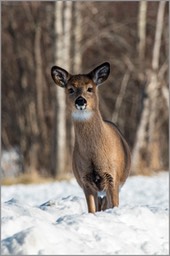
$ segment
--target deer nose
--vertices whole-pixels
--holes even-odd
[[[86,99],[81,96],[80,96],[76,99],[75,104],[75,105],[78,110],[82,110],[86,109],[87,103]]]
[[[87,103],[86,99],[81,96],[80,96],[76,99],[75,104],[79,106],[83,106],[87,104]]]

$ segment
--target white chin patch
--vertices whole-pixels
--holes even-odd
[[[78,110],[82,110],[86,109],[86,105],[78,106],[80,105],[76,104],[76,107]]]
[[[93,112],[89,110],[85,109],[83,110],[76,110],[73,112],[72,113],[72,118],[77,121],[84,121],[89,120],[92,116]]]

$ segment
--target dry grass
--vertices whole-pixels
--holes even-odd
[[[60,176],[56,178],[49,177],[45,177],[40,175],[36,172],[30,172],[32,173],[28,173],[22,174],[17,177],[6,177],[2,179],[1,180],[1,185],[6,185],[23,184],[40,184],[50,182],[66,180],[70,180],[72,177],[72,175],[70,174]]]

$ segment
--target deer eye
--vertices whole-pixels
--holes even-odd
[[[90,87],[86,90],[89,92],[93,92],[93,87]]]
[[[73,94],[74,93],[74,89],[73,88],[69,88],[68,91],[69,94]]]

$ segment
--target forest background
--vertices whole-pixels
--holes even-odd
[[[99,87],[100,109],[103,117],[116,123],[124,135],[130,146],[132,154],[132,163],[131,174],[150,174],[156,171],[168,170],[169,142],[169,92],[168,88],[169,82],[168,70],[169,66],[169,1],[155,1],[93,2],[89,1],[23,2],[11,2],[1,1],[2,68],[2,139],[1,175],[3,177],[37,173],[46,177],[65,177],[71,174],[71,157],[74,139],[73,125],[70,118],[67,114],[67,104],[63,90],[55,85],[50,75],[52,65],[58,65],[74,74],[88,72],[103,62],[108,61],[111,65],[111,73],[105,84]],[[12,151],[17,156],[12,159]]]

